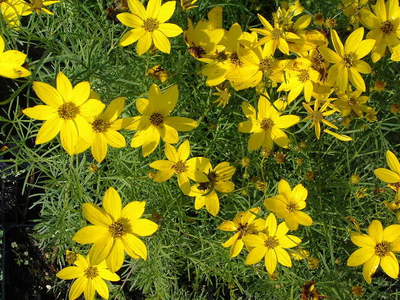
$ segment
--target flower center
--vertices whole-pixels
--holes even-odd
[[[298,75],[298,80],[303,83],[309,80],[310,79],[309,72],[308,70],[301,70]]]
[[[197,58],[199,58],[203,57],[201,56],[206,54],[206,51],[200,46],[193,46],[188,48],[188,52],[192,54],[193,56]]]
[[[271,236],[272,237],[268,237],[266,241],[264,242],[265,246],[269,249],[272,249],[278,246],[279,246],[279,242],[275,237]]]
[[[315,65],[319,68],[323,68],[324,66],[325,61],[323,57],[320,52],[316,52],[318,53],[313,57],[313,61]]]
[[[98,276],[99,276],[99,273],[97,267],[93,266],[90,266],[84,270],[84,275],[89,279],[93,279]]]
[[[234,53],[230,55],[230,62],[233,64],[238,66],[243,64],[240,60],[237,54],[238,53]]]
[[[272,66],[272,60],[270,59],[264,59],[260,61],[259,66],[259,70],[264,71],[264,72],[270,70]]]
[[[185,172],[187,167],[186,166],[184,162],[180,161],[178,161],[172,168],[174,169],[177,174],[179,174]]]
[[[274,124],[273,120],[271,119],[265,119],[263,120],[262,120],[260,125],[261,129],[266,130],[264,131],[271,130],[273,128]]]
[[[31,0],[31,6],[33,10],[40,10],[44,7],[43,5],[43,1],[41,0]]]
[[[289,213],[296,210],[296,204],[292,202],[290,202],[286,207],[286,208]]]
[[[380,29],[382,30],[384,34],[390,35],[392,33],[394,29],[394,25],[388,20],[383,22],[382,21]]]
[[[164,122],[164,118],[162,114],[158,113],[153,113],[150,117],[150,121],[154,126],[158,126],[162,124]]]
[[[92,127],[95,132],[99,133],[106,132],[109,127],[110,127],[110,123],[101,119],[97,119],[92,123]]]
[[[348,101],[348,105],[351,106],[353,106],[357,104],[357,100],[353,98],[350,98]]]
[[[145,20],[142,26],[146,31],[151,32],[155,31],[159,27],[159,23],[156,19],[150,18],[149,18]]]
[[[248,225],[246,224],[242,224],[240,223],[238,230],[239,231],[239,235],[238,239],[241,239],[249,233],[248,230]]]
[[[71,102],[66,102],[68,103],[65,103],[58,108],[58,113],[60,118],[65,119],[74,119],[77,114],[79,113],[79,109],[75,104]]]
[[[272,39],[275,40],[279,40],[279,37],[280,39],[282,35],[280,29],[275,28],[271,33]]]
[[[385,257],[386,255],[390,250],[390,243],[383,241],[383,242],[376,244],[375,249],[375,255],[379,256],[380,257]]]
[[[321,111],[318,111],[314,113],[314,117],[313,118],[316,122],[320,122],[323,118],[323,115]]]
[[[343,58],[343,62],[345,67],[347,68],[351,68],[353,65],[354,64],[354,60],[351,54],[345,54]]]
[[[109,231],[112,237],[115,238],[119,238],[123,236],[126,232],[125,227],[124,229],[124,224],[120,221],[115,221],[117,222],[113,222],[109,227]]]

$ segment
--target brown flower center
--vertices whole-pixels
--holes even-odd
[[[69,119],[74,119],[77,114],[79,113],[79,109],[75,104],[71,102],[69,102],[62,104],[58,109],[58,113],[60,118],[68,120]]]
[[[281,39],[282,33],[281,35],[281,30],[276,28],[271,32],[271,36],[273,40],[279,40],[280,37]]]
[[[390,243],[383,241],[383,242],[376,244],[375,249],[375,255],[379,256],[380,257],[385,257],[390,250]]]
[[[318,53],[313,57],[313,62],[315,66],[319,69],[319,68],[323,68],[324,66],[325,61],[323,57],[320,52],[316,52]]]
[[[197,58],[200,58],[207,53],[206,52],[201,46],[193,46],[188,48],[188,52],[192,54],[193,56]]]
[[[308,70],[301,70],[298,75],[298,80],[303,83],[309,80],[310,79],[309,72]]]
[[[272,67],[272,59],[264,59],[260,61],[259,66],[259,70],[264,71],[264,72],[270,70]]]
[[[290,202],[286,207],[286,208],[289,213],[296,210],[296,204],[292,202]]]
[[[115,238],[119,238],[123,236],[126,232],[126,230],[123,223],[120,221],[115,221],[117,222],[113,222],[109,227],[109,231],[112,237]]]
[[[260,125],[261,129],[266,130],[264,131],[271,130],[273,128],[274,124],[273,120],[271,119],[264,119],[262,120]]]
[[[38,9],[39,11],[44,7],[43,2],[42,0],[31,0],[31,5],[32,9],[37,11]]]
[[[98,133],[106,132],[110,127],[110,123],[101,119],[97,119],[92,123],[92,127],[95,132]]]
[[[242,65],[243,64],[240,60],[237,53],[232,53],[230,56],[230,62],[235,65],[238,66]]]
[[[89,279],[93,279],[98,276],[99,276],[99,273],[97,267],[93,266],[90,266],[84,270],[84,275]]]
[[[320,122],[323,118],[323,115],[321,111],[317,111],[316,113],[315,111],[313,118],[316,122]]]
[[[357,104],[357,100],[353,98],[350,98],[348,101],[348,105],[351,106],[353,106]]]
[[[142,26],[147,32],[152,32],[159,28],[159,23],[156,19],[150,18],[149,18],[145,20]]]
[[[238,240],[239,239],[241,239],[248,234],[249,234],[248,229],[248,225],[246,224],[241,224],[241,222],[238,228],[239,234]]]
[[[180,161],[178,161],[172,168],[174,169],[177,174],[179,174],[185,172],[187,168],[184,162]]]
[[[352,67],[354,63],[354,59],[351,54],[345,54],[343,58],[343,62],[345,67],[347,68],[351,68]]]
[[[272,237],[268,237],[266,241],[265,239],[264,245],[269,249],[273,249],[278,246],[279,246],[279,242],[275,237],[271,236]]]
[[[162,114],[158,113],[153,113],[150,117],[150,121],[154,126],[158,126],[162,124],[164,122],[164,118]]]
[[[383,22],[382,21],[380,29],[382,30],[384,34],[390,35],[392,33],[394,29],[394,25],[388,20]]]

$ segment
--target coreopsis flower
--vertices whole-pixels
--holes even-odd
[[[83,82],[79,83],[73,88],[68,78],[60,71],[57,76],[57,89],[46,83],[38,82],[33,82],[33,88],[37,95],[46,105],[38,105],[32,108],[23,109],[23,113],[34,119],[41,120],[45,120],[37,135],[35,143],[38,144],[46,143],[52,139],[60,132],[61,142],[63,147],[70,155],[74,154],[74,149],[80,137],[90,144],[92,141],[92,129],[86,118],[98,115],[104,109],[105,105],[96,99],[89,99],[90,91],[90,86],[89,82]]]
[[[169,144],[165,144],[165,154],[168,160],[158,160],[151,163],[150,167],[160,171],[154,175],[154,182],[162,182],[166,181],[176,174],[178,179],[178,184],[183,193],[187,195],[189,194],[191,188],[189,178],[197,182],[208,182],[209,180],[207,176],[203,172],[204,168],[210,163],[209,159],[202,157],[196,157],[188,159],[190,154],[190,144],[188,140],[186,140],[179,146],[178,150]]]
[[[316,287],[316,283],[313,281],[308,281],[302,285],[301,300],[319,300],[323,299],[328,298],[327,296],[319,294],[319,292]]]
[[[141,116],[132,117],[132,123],[125,129],[132,130],[137,130],[131,142],[131,147],[137,148],[142,146],[142,155],[145,157],[152,153],[156,148],[160,142],[160,138],[167,143],[174,144],[178,142],[178,131],[189,131],[197,127],[198,123],[192,119],[184,117],[169,117],[169,115],[175,108],[179,94],[177,85],[172,86],[162,93],[159,87],[154,83],[150,88],[148,94],[148,99],[140,98],[136,100],[136,107]]]
[[[260,207],[255,207],[257,208],[252,208],[245,212],[238,212],[235,217],[232,221],[226,220],[222,224],[218,226],[218,229],[231,232],[235,232],[235,234],[225,242],[221,244],[224,247],[230,247],[230,257],[235,257],[240,254],[240,253],[243,248],[244,244],[242,239],[246,236],[250,234],[257,234],[257,232],[263,230],[265,227],[265,220],[261,218],[256,220],[257,215],[260,211]]]
[[[61,2],[59,1],[54,1],[34,0],[30,0],[29,4],[28,2],[27,4],[27,8],[24,12],[24,15],[28,15],[34,12],[38,14],[39,14],[42,12],[46,13],[47,14],[51,15],[55,14],[45,7],[53,4]]]
[[[370,52],[375,44],[375,40],[371,39],[362,40],[364,33],[364,28],[360,27],[352,33],[349,36],[346,41],[344,47],[336,31],[332,29],[331,32],[331,37],[335,51],[335,52],[325,46],[320,46],[319,50],[325,60],[335,65],[333,65],[329,70],[327,81],[332,84],[336,84],[341,91],[347,90],[348,84],[349,82],[359,90],[364,91],[366,90],[365,83],[360,73],[367,74],[371,73],[371,68],[368,63],[360,60]]]
[[[13,79],[30,76],[31,72],[22,66],[25,62],[26,58],[25,54],[16,50],[9,50],[5,51],[5,44],[4,40],[0,35],[0,76]]]
[[[363,234],[355,233],[350,236],[353,243],[361,248],[352,253],[347,262],[347,266],[358,266],[364,264],[363,271],[363,278],[370,284],[372,280],[372,276],[380,265],[385,273],[392,278],[397,279],[399,275],[399,264],[393,252],[400,252],[400,239],[398,239],[400,235],[400,225],[390,225],[384,229],[380,221],[378,220],[373,220],[368,229],[368,234]]]
[[[376,41],[375,45],[372,50],[371,55],[372,60],[374,63],[380,60],[385,54],[387,46],[390,49],[400,44],[399,33],[398,33],[400,22],[400,13],[399,2],[396,0],[388,0],[385,4],[385,0],[378,0],[374,6],[372,6],[374,13],[367,9],[361,9],[361,18],[362,24],[372,31],[367,34],[367,38],[370,38]]]
[[[328,99],[321,107],[319,99],[316,99],[313,106],[313,110],[309,104],[303,102],[303,105],[309,114],[305,119],[306,120],[307,120],[311,119],[312,121],[311,127],[314,127],[317,139],[319,139],[321,134],[321,122],[330,127],[335,128],[333,129],[338,129],[338,127],[329,121],[325,119],[324,118],[324,117],[329,116],[336,112],[336,110],[332,109],[331,110],[327,110],[330,104],[330,102]]]
[[[223,162],[212,168],[211,162],[205,167],[203,172],[207,175],[208,181],[195,184],[191,188],[189,195],[195,197],[195,209],[198,210],[205,206],[207,210],[211,215],[215,216],[219,213],[220,207],[219,198],[217,192],[226,193],[232,192],[234,189],[234,183],[230,181],[236,169],[234,166],[230,166],[229,162]]]
[[[284,81],[277,90],[280,91],[290,91],[288,95],[288,102],[290,103],[300,95],[303,90],[304,92],[305,101],[310,102],[313,91],[313,84],[319,82],[320,74],[316,70],[312,68],[312,63],[309,59],[305,58],[298,58],[293,61],[291,67],[286,71],[287,77],[285,77]]]
[[[198,5],[193,5],[199,0],[181,0],[181,6],[183,10],[188,10],[198,7]]]
[[[109,298],[109,290],[108,286],[104,280],[111,281],[119,281],[120,277],[115,273],[108,269],[105,261],[98,263],[93,263],[90,256],[86,257],[86,258],[79,254],[77,254],[77,259],[72,263],[76,266],[69,266],[63,269],[56,274],[58,278],[66,280],[76,279],[72,285],[69,292],[69,300],[77,299],[83,292],[85,300],[94,300],[96,291],[102,298],[107,299]]]
[[[217,106],[220,106],[225,107],[229,102],[231,95],[228,88],[227,87],[223,88],[216,87],[217,90],[218,91],[211,94],[220,97],[216,100],[212,102],[214,103],[217,103]]]
[[[265,224],[265,232],[259,232],[258,235],[252,234],[246,235],[243,239],[244,244],[248,247],[252,248],[247,257],[245,263],[247,265],[258,263],[263,257],[265,260],[265,266],[269,274],[273,274],[277,266],[278,262],[287,267],[292,267],[292,261],[290,256],[285,249],[296,247],[301,243],[301,239],[292,235],[287,235],[288,230],[289,230],[285,222],[278,225],[275,216],[271,213],[267,218]]]
[[[91,145],[91,151],[93,156],[98,162],[102,162],[106,156],[108,151],[108,145],[115,148],[120,148],[125,147],[126,143],[124,136],[117,131],[126,127],[131,122],[130,118],[118,119],[123,110],[125,102],[125,97],[120,97],[113,100],[105,110],[99,115],[95,117],[91,117],[87,118],[92,128],[93,139]]]
[[[367,112],[369,107],[365,104],[369,98],[368,96],[361,96],[362,91],[358,90],[352,91],[351,87],[350,89],[343,93],[338,92],[339,99],[332,103],[336,108],[340,110],[341,114],[345,117],[351,115],[359,117],[363,116],[365,112]]]
[[[160,65],[156,65],[151,68],[147,70],[147,75],[163,83],[164,82],[168,79],[169,76],[167,71],[162,67]]]
[[[7,22],[8,26],[16,30],[19,30],[20,24],[20,18],[24,15],[26,15],[26,12],[28,3],[23,0],[2,0],[4,1],[0,1],[0,12],[3,17],[3,19]]]
[[[118,20],[125,25],[133,28],[122,36],[120,43],[121,46],[127,46],[137,41],[138,41],[136,48],[138,55],[142,55],[149,50],[151,45],[154,43],[155,47],[161,51],[169,54],[171,46],[168,37],[175,37],[182,33],[182,29],[178,25],[164,22],[169,20],[175,11],[176,1],[169,1],[161,5],[161,0],[149,0],[146,10],[140,1],[136,0],[128,0],[129,9],[132,13],[122,13],[117,15]]]
[[[387,150],[386,155],[386,160],[389,166],[390,170],[389,170],[385,168],[379,168],[375,170],[374,169],[374,174],[381,180],[387,183],[397,192],[396,197],[396,199],[400,199],[400,165],[399,161],[395,155],[394,153],[389,150]]]
[[[286,148],[289,142],[289,138],[283,130],[297,124],[300,120],[299,116],[289,115],[281,116],[281,112],[277,111],[265,97],[261,96],[258,102],[258,114],[254,107],[247,102],[242,102],[242,108],[243,112],[249,120],[241,123],[237,126],[240,132],[248,133],[252,133],[252,134],[248,142],[248,146],[251,151],[259,149],[261,147],[272,149],[274,142],[280,146]]]
[[[354,29],[357,29],[362,18],[361,15],[362,10],[367,7],[369,1],[367,0],[343,0],[343,12],[348,18],[349,16],[349,21],[353,26]]]
[[[289,48],[288,41],[295,41],[300,39],[300,37],[294,33],[287,31],[279,25],[279,22],[274,22],[274,28],[262,15],[258,14],[257,15],[264,27],[263,29],[254,28],[250,29],[266,37],[261,38],[257,44],[257,45],[261,45],[266,44],[273,56],[275,51],[277,47],[282,53],[289,55]]]
[[[301,211],[303,209],[306,207],[306,199],[308,195],[308,191],[302,184],[298,184],[292,191],[287,181],[282,179],[279,183],[278,186],[279,195],[270,198],[264,199],[264,205],[271,211],[277,213],[278,217],[284,219],[287,226],[290,230],[298,230],[298,225],[311,226],[313,221],[311,217],[307,214]]]
[[[146,246],[137,236],[148,236],[154,233],[158,228],[157,224],[149,220],[140,218],[144,212],[146,202],[132,201],[123,208],[121,199],[118,193],[114,188],[110,187],[106,192],[103,199],[102,208],[95,204],[91,203],[83,203],[83,216],[92,224],[81,229],[74,235],[73,240],[78,243],[83,244],[93,244],[89,252],[90,260],[93,265],[99,264],[106,259],[107,266],[113,273],[121,268],[125,256],[125,252],[130,256],[136,259],[141,258],[147,261],[147,250]]]

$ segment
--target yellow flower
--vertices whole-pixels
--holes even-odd
[[[27,3],[27,8],[24,12],[24,15],[28,15],[34,12],[35,12],[38,14],[40,14],[42,12],[52,15],[54,14],[54,13],[50,11],[45,7],[56,3],[58,3],[61,1],[52,1],[34,0],[30,0],[30,3]]]
[[[102,298],[107,299],[109,298],[109,290],[108,286],[104,280],[113,281],[119,281],[120,277],[115,273],[108,270],[105,261],[98,263],[92,263],[90,255],[86,258],[79,254],[77,254],[77,258],[74,262],[75,266],[70,266],[63,269],[56,274],[57,277],[66,280],[76,279],[72,285],[69,292],[69,300],[73,300],[79,297],[83,292],[85,300],[94,300],[96,291]]]
[[[270,51],[273,56],[277,47],[282,53],[289,55],[289,48],[288,41],[295,41],[300,39],[299,36],[291,32],[287,32],[280,26],[278,22],[274,22],[274,28],[262,15],[258,14],[260,20],[264,27],[263,29],[259,29],[253,28],[251,30],[265,36],[265,37],[261,38],[257,44],[258,45],[266,44],[266,46]]]
[[[395,155],[392,152],[388,150],[386,153],[386,159],[389,166],[390,170],[383,168],[379,168],[375,170],[374,169],[374,174],[381,180],[394,186],[395,186],[397,191],[396,198],[400,198],[400,165],[399,161]]]
[[[290,69],[289,67],[286,71],[287,76],[284,81],[280,86],[277,91],[290,91],[288,97],[288,103],[290,103],[300,95],[303,90],[304,92],[305,101],[310,102],[313,91],[313,84],[318,82],[320,76],[318,72],[312,68],[312,63],[309,59],[305,58],[298,58],[293,61]]]
[[[177,25],[165,22],[171,18],[175,10],[176,2],[174,1],[169,1],[161,5],[161,0],[149,0],[146,10],[140,1],[136,0],[128,0],[129,9],[132,13],[122,13],[117,15],[117,18],[125,25],[134,28],[123,35],[120,42],[120,46],[126,46],[138,41],[136,48],[138,55],[141,55],[149,50],[152,43],[161,51],[169,54],[171,46],[168,37],[175,37],[182,33],[182,29]]]
[[[222,243],[222,247],[230,247],[230,257],[235,257],[240,254],[240,253],[243,248],[244,244],[242,239],[246,236],[250,234],[255,234],[265,228],[265,219],[256,219],[257,215],[260,211],[260,207],[256,207],[249,210],[245,212],[238,212],[232,222],[227,220],[217,227],[218,229],[231,232],[231,231],[236,233],[224,243]]]
[[[142,147],[142,155],[145,157],[152,153],[156,148],[160,141],[160,137],[167,143],[174,144],[178,142],[178,131],[189,131],[197,127],[198,123],[192,119],[184,117],[169,117],[168,115],[174,110],[179,96],[178,87],[175,85],[166,90],[163,94],[157,85],[153,84],[150,88],[148,95],[148,99],[140,98],[136,100],[136,109],[143,115],[132,118],[132,123],[125,129],[132,130],[137,130],[131,142],[131,147],[135,148]]]
[[[26,55],[21,52],[15,50],[11,50],[5,51],[5,43],[2,37],[0,35],[0,76],[1,76],[13,79],[17,78],[30,76],[31,72],[23,67],[21,66],[25,63]]]
[[[149,69],[148,68],[147,75],[148,75],[155,79],[156,79],[163,83],[164,82],[168,79],[169,76],[167,71],[162,67],[160,65],[156,65]]]
[[[333,51],[325,46],[320,46],[319,50],[326,61],[334,64],[329,70],[327,81],[332,84],[336,84],[341,91],[347,90],[349,80],[358,90],[364,91],[366,90],[365,83],[360,73],[367,74],[371,73],[371,68],[368,63],[360,60],[370,52],[375,44],[375,40],[371,39],[363,40],[364,28],[360,27],[352,33],[350,35],[347,39],[344,46],[343,45],[336,31],[332,29],[331,32],[331,38],[336,52]]]
[[[297,124],[300,120],[299,116],[291,115],[280,116],[281,113],[277,111],[265,97],[261,96],[258,102],[258,114],[254,107],[247,102],[242,102],[242,108],[243,112],[249,120],[241,123],[237,126],[240,132],[248,133],[252,133],[252,134],[248,142],[248,146],[251,151],[259,149],[261,147],[272,149],[274,142],[280,146],[286,148],[289,142],[289,139],[283,130]]]
[[[396,0],[388,0],[385,5],[385,0],[378,0],[373,7],[374,13],[367,9],[361,9],[361,21],[367,28],[371,30],[367,35],[367,37],[376,41],[374,48],[372,49],[371,58],[374,63],[380,60],[385,54],[387,46],[390,49],[400,44],[399,34],[398,33],[400,22],[400,13],[399,2]]]
[[[343,93],[338,93],[339,99],[331,103],[340,110],[342,116],[348,116],[351,114],[360,117],[362,117],[364,113],[368,111],[368,106],[364,104],[368,101],[369,97],[367,96],[361,96],[362,91],[358,90],[352,91],[351,87],[350,89]]]
[[[311,127],[314,127],[317,139],[319,139],[321,134],[321,126],[320,122],[321,122],[332,128],[337,129],[339,128],[323,117],[329,116],[336,112],[337,111],[333,110],[326,111],[330,104],[330,101],[326,101],[320,108],[320,102],[318,99],[314,101],[313,109],[306,103],[303,102],[303,105],[309,114],[305,119],[306,120],[311,119],[312,121]]]
[[[282,179],[279,183],[278,187],[279,195],[264,200],[264,205],[271,211],[277,213],[278,217],[285,219],[286,226],[291,230],[298,230],[298,225],[311,226],[313,221],[311,217],[307,214],[299,210],[306,208],[306,199],[308,195],[307,189],[301,184],[298,184],[292,191],[287,181]]]
[[[216,216],[220,209],[220,205],[218,196],[217,192],[228,193],[234,191],[234,182],[229,181],[232,177],[236,169],[235,167],[229,165],[229,162],[222,162],[213,169],[210,163],[205,167],[203,172],[207,175],[208,181],[195,184],[191,187],[191,191],[189,192],[189,196],[195,196],[195,209],[198,210],[205,206],[207,210],[211,215]]]
[[[266,218],[265,228],[265,232],[259,232],[258,235],[252,234],[246,235],[243,239],[244,244],[248,247],[254,248],[249,253],[244,264],[248,265],[258,263],[264,256],[265,260],[265,266],[269,274],[273,274],[276,268],[278,262],[287,267],[292,267],[292,262],[290,257],[285,249],[296,247],[301,243],[301,239],[295,236],[287,235],[289,229],[284,222],[278,225],[275,217],[272,213]]]
[[[220,97],[216,100],[212,102],[215,103],[219,104],[216,106],[220,106],[225,107],[228,103],[230,99],[231,95],[228,88],[224,88],[222,89],[216,86],[217,92],[211,94],[214,95],[218,96]]]
[[[118,193],[114,188],[110,187],[106,192],[103,199],[102,208],[95,204],[91,203],[83,203],[83,216],[92,224],[81,229],[74,235],[73,241],[82,244],[93,244],[89,253],[91,263],[95,265],[100,263],[106,259],[107,266],[113,273],[121,268],[125,256],[124,252],[136,259],[140,258],[147,259],[147,250],[146,246],[137,236],[148,236],[154,233],[158,228],[157,224],[149,220],[140,218],[144,212],[146,202],[132,201],[122,209],[122,202]]]
[[[46,83],[38,82],[33,82],[33,88],[37,95],[46,105],[38,105],[32,108],[23,109],[23,113],[34,119],[45,120],[37,135],[36,144],[46,143],[52,139],[60,132],[61,142],[63,147],[70,155],[74,154],[74,149],[78,141],[78,137],[83,138],[89,145],[92,141],[92,128],[85,118],[95,116],[99,114],[104,109],[105,105],[96,99],[88,99],[90,94],[90,86],[89,82],[82,82],[78,84],[73,88],[68,78],[60,71],[57,76],[57,89]]]
[[[23,0],[3,0],[5,1],[0,1],[0,11],[3,16],[4,19],[10,27],[16,30],[19,30],[21,16],[26,15],[27,15],[28,3]]]
[[[92,127],[93,141],[91,145],[92,156],[99,162],[102,162],[107,154],[109,144],[111,147],[120,148],[125,147],[126,142],[124,136],[117,131],[126,127],[131,122],[130,118],[118,119],[123,110],[125,102],[125,97],[119,97],[111,102],[104,112],[95,117],[87,118]]]
[[[392,278],[397,279],[399,274],[399,264],[393,252],[400,252],[400,240],[398,239],[400,235],[400,225],[391,225],[383,229],[381,222],[377,220],[373,220],[368,229],[368,234],[358,234],[356,233],[351,235],[351,239],[353,243],[361,248],[352,253],[347,262],[347,266],[358,266],[364,264],[363,271],[363,278],[370,284],[372,279],[371,277],[376,271],[379,266],[380,265],[385,273]]]
[[[160,171],[154,176],[154,182],[162,182],[166,181],[176,174],[178,178],[178,184],[183,193],[187,195],[189,194],[191,188],[189,178],[197,182],[208,182],[209,180],[207,176],[202,172],[206,166],[210,163],[209,159],[202,157],[196,157],[189,159],[190,151],[190,142],[187,140],[181,144],[177,150],[169,144],[165,144],[165,154],[168,160],[158,160],[151,163],[150,167]]]
[[[198,7],[198,5],[193,5],[199,0],[181,0],[181,6],[183,10],[188,10]]]

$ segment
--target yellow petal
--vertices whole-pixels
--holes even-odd
[[[78,139],[78,132],[75,123],[71,120],[67,119],[66,121],[65,119],[60,130],[60,132],[61,144],[68,154],[73,155],[74,153],[74,149],[77,143]]]
[[[57,277],[65,280],[76,279],[74,278],[80,277],[84,275],[84,271],[82,268],[73,266],[71,266],[63,269],[56,274]]]
[[[48,120],[58,116],[56,108],[46,105],[36,105],[35,107],[23,109],[23,113],[26,115],[31,118],[39,120]]]
[[[370,284],[372,279],[371,278],[371,277],[376,271],[378,267],[380,262],[380,258],[378,256],[374,255],[364,264],[363,271],[363,276],[366,281]]]
[[[139,28],[137,28],[130,30],[123,35],[119,43],[120,46],[124,47],[129,45],[137,41],[143,37],[146,33],[145,29],[141,27]],[[147,51],[146,49],[145,53]]]
[[[125,251],[131,256],[135,258],[135,256],[139,256],[145,260],[147,260],[147,249],[144,243],[138,238],[132,234],[126,234],[121,238],[124,246]]]
[[[116,16],[119,21],[123,24],[130,27],[135,28],[140,28],[143,24],[144,23],[143,21],[138,15],[129,13],[121,13]]]
[[[161,4],[161,0],[149,0],[146,10],[148,19],[149,18],[156,18],[160,10]]]
[[[386,153],[386,159],[389,166],[392,171],[398,174],[400,174],[400,165],[399,161],[396,156],[392,152],[388,150]]]
[[[98,268],[99,276],[104,279],[110,281],[119,281],[120,279],[120,278],[117,274],[113,273],[107,269]]]
[[[243,241],[247,247],[255,248],[256,247],[262,247],[264,246],[264,242],[262,238],[257,235],[253,234],[249,234],[243,237]]]
[[[230,247],[235,243],[238,238],[240,233],[239,232],[235,233],[231,238],[229,238],[226,242],[222,243],[223,248],[224,247]]]
[[[103,161],[107,153],[108,149],[107,143],[104,136],[100,133],[101,134],[95,134],[93,140],[92,147],[91,145],[91,150],[93,157],[97,160],[95,161],[101,162]]]
[[[157,20],[161,23],[163,23],[169,20],[172,16],[175,10],[176,5],[176,1],[168,1],[161,6],[159,12],[157,16]],[[164,24],[160,24],[160,26],[162,25]]]
[[[147,18],[147,14],[145,9],[143,5],[140,1],[136,0],[127,0],[128,4],[129,10],[133,13],[137,15],[142,19],[144,20]]]
[[[112,249],[114,240],[109,233],[107,235],[103,235],[98,239],[96,241],[92,246],[89,253],[90,263],[93,265],[97,265],[104,261],[110,253]]]
[[[220,208],[220,205],[218,196],[216,192],[214,191],[211,192],[211,193],[206,196],[205,197],[205,202],[206,208],[209,213],[215,217],[219,212]]]
[[[390,170],[383,168],[379,168],[375,170],[374,169],[374,174],[381,180],[388,183],[393,183],[400,182],[400,176],[396,173]]]
[[[96,99],[89,99],[81,105],[80,105],[79,109],[79,113],[81,116],[88,117],[92,117],[97,116],[102,112],[105,107],[105,104],[104,104],[100,101]]]
[[[81,82],[79,83],[73,88],[70,100],[75,103],[76,106],[80,106],[81,105],[88,100],[90,93],[90,86],[89,82],[85,81],[86,82]]]
[[[347,141],[351,141],[354,140],[350,137],[346,135],[336,133],[328,129],[324,129],[324,133],[325,132],[329,134],[342,141],[349,142]]]
[[[83,292],[87,284],[88,280],[86,277],[87,276],[84,276],[80,277],[76,280],[75,280],[70,289],[69,294],[69,299],[75,299],[79,297]]]
[[[167,117],[167,120],[166,118],[165,123],[175,128],[176,130],[181,131],[189,131],[197,127],[198,126],[198,122],[192,119],[184,117]]]
[[[115,148],[121,148],[126,146],[126,142],[124,136],[118,132],[114,130],[108,130],[104,132],[104,135],[107,143],[111,146]]]
[[[72,239],[77,243],[82,244],[91,244],[95,242],[99,237],[100,236],[107,235],[108,233],[108,228],[104,226],[90,225],[82,228],[76,232]]]
[[[156,47],[157,48],[162,52],[169,54],[171,49],[171,46],[169,41],[165,34],[163,33],[159,30],[155,30],[152,34],[152,38],[154,43]]]
[[[391,225],[387,227],[386,227],[383,232],[383,240],[388,242],[392,242],[396,240],[400,235],[400,225]]]
[[[189,140],[185,140],[179,147],[178,150],[178,154],[179,160],[184,161],[182,162],[186,161],[190,154],[190,145]]]
[[[236,231],[237,229],[236,225],[231,221],[228,220],[224,221],[221,225],[220,224],[217,228],[224,231]]]
[[[342,43],[337,33],[334,29],[331,29],[331,36],[332,42],[334,46],[336,52],[342,57],[344,56],[344,48]]]
[[[114,273],[115,272],[119,270],[122,266],[124,259],[125,256],[124,251],[124,246],[120,238],[116,238],[118,239],[115,239],[110,252],[106,259],[107,266],[110,271]]]
[[[276,118],[274,121],[275,125],[280,128],[288,128],[296,124],[300,121],[300,117],[293,115],[286,115]]]
[[[108,188],[104,196],[102,204],[103,209],[109,214],[113,217],[114,221],[118,220],[120,218],[122,206],[122,202],[120,197],[117,191],[112,187],[111,187],[109,188]]]
[[[360,247],[375,247],[376,244],[375,243],[371,238],[371,237],[365,234],[352,234],[351,237],[352,242],[356,245]]]
[[[266,138],[266,133],[264,132],[254,132],[256,133],[252,133],[248,142],[248,147],[250,151],[253,151],[259,149],[263,143],[265,138]]]
[[[148,32],[144,32],[146,33],[141,37],[140,37],[136,46],[137,54],[140,55],[141,55],[147,52],[149,49],[152,43],[152,34]]]
[[[350,266],[358,266],[363,264],[371,258],[375,253],[374,248],[370,247],[365,247],[367,248],[361,248],[352,253],[347,262],[347,265]]]
[[[142,148],[142,153],[143,157],[145,157],[151,154],[157,147],[159,143],[160,139],[160,135],[158,131],[155,126],[150,126],[148,130],[146,130],[147,135],[144,138],[144,142]]]
[[[171,144],[177,143],[179,140],[178,134],[177,130],[173,127],[166,124],[160,128],[158,127],[159,132],[161,137],[164,141],[165,142]]]
[[[57,89],[65,101],[68,102],[73,101],[69,98],[71,98],[72,92],[73,89],[70,81],[63,72],[59,72],[57,75],[56,82]]]
[[[98,276],[92,279],[92,281],[93,285],[95,289],[102,298],[107,299],[109,298],[109,290],[107,284],[104,282],[105,281]]]
[[[135,220],[140,218],[144,212],[145,208],[146,202],[133,201],[126,205],[123,209],[121,215],[122,218],[128,218],[131,220]]]
[[[88,280],[86,286],[84,290],[84,298],[88,300],[94,300],[95,292],[95,288],[94,288],[92,280]]]
[[[84,203],[82,208],[84,217],[91,223],[95,225],[107,227],[112,224],[112,220],[110,217],[105,211],[95,204],[91,203]]]
[[[64,101],[59,92],[53,87],[46,83],[40,82],[34,82],[33,84],[33,88],[38,97],[45,103],[50,106],[56,108],[56,109],[64,103]]]
[[[54,138],[60,131],[63,125],[64,121],[61,119],[57,117],[53,117],[53,118],[48,120],[43,124],[38,133],[37,136],[35,143],[38,144],[46,143],[47,142]]]
[[[301,239],[295,236],[291,235],[287,235],[282,237],[279,239],[279,245],[283,248],[292,248],[297,246],[301,243]],[[282,222],[280,225],[283,224]]]
[[[243,101],[242,104],[242,110],[246,117],[250,119],[256,119],[256,111],[254,107],[247,102]]]
[[[106,109],[103,114],[102,119],[106,121],[113,122],[119,117],[123,110],[125,103],[125,97],[118,97],[111,102]]]
[[[269,249],[266,251],[265,258],[265,266],[269,274],[273,274],[276,268],[277,264],[277,258],[276,253],[274,249]]]
[[[369,53],[371,52],[371,51],[374,47],[376,43],[377,42],[373,39],[368,39],[361,41],[361,42],[355,53],[356,53],[357,59],[360,59],[364,57]]]
[[[386,274],[392,278],[397,279],[399,275],[399,264],[394,254],[390,251],[389,251],[386,256],[381,258],[380,264],[383,270]]]
[[[370,225],[368,229],[368,233],[369,235],[373,240],[376,244],[381,243],[383,238],[383,228],[381,222],[378,220],[373,220]]]
[[[178,25],[170,23],[162,23],[164,24],[160,24],[158,30],[163,33],[166,37],[175,37],[181,34],[182,32],[182,30]],[[166,4],[169,2],[165,3]]]
[[[242,240],[239,239],[238,238],[232,246],[230,250],[230,257],[233,257],[231,258],[238,256],[243,248],[244,244]]]
[[[136,235],[141,236],[147,236],[151,235],[156,231],[158,230],[158,225],[155,223],[149,220],[145,219],[136,219],[131,221],[132,228],[132,232]]]
[[[277,258],[279,263],[287,267],[292,267],[292,262],[290,257],[286,250],[285,250],[279,246],[274,248]]]
[[[249,265],[257,263],[265,256],[267,249],[265,246],[258,246],[251,250],[248,255],[245,262],[246,265]]]
[[[362,77],[358,71],[357,70],[357,69],[352,67],[352,68],[349,69],[349,79],[352,84],[358,89],[362,91],[366,91],[365,83]]]
[[[345,43],[345,47],[344,49],[347,54],[355,52],[358,48],[363,38],[364,33],[364,29],[363,27],[359,27],[359,28],[352,32],[347,39]]]
[[[188,195],[190,191],[190,182],[186,174],[182,173],[176,175],[178,175],[178,184],[182,192],[186,195]]]
[[[266,231],[268,236],[274,236],[276,232],[277,228],[277,223],[276,218],[274,214],[270,213],[267,218],[266,221]]]

